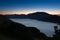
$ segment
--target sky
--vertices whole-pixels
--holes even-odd
[[[6,15],[9,14],[27,14],[35,12],[46,12],[53,15],[60,15],[60,0],[0,0],[0,14]]]

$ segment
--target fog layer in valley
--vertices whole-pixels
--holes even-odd
[[[28,27],[35,27],[39,29],[40,31],[44,33],[48,36],[52,36],[54,33],[54,26],[58,26],[59,28],[60,25],[59,25],[55,23],[46,22],[40,21],[29,19],[9,19],[16,22],[21,23]]]

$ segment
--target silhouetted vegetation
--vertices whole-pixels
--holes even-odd
[[[54,33],[53,37],[47,37],[44,33],[40,32],[41,31],[34,27],[26,27],[25,25],[18,23],[12,21],[5,17],[6,16],[0,15],[0,40],[60,40],[60,28],[59,30],[57,26],[54,26],[55,34]]]

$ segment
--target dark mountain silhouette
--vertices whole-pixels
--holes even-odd
[[[43,33],[39,31],[41,30],[36,29],[38,28],[32,27],[28,27],[28,28],[31,32],[31,34],[34,40],[35,39],[40,40],[38,39],[43,40],[47,40],[48,37]]]
[[[7,18],[6,16],[0,15],[0,40],[10,40],[12,37],[12,40],[60,40],[60,29],[58,29],[58,26],[54,26],[54,28],[55,32],[54,30],[55,34],[54,33],[53,37],[47,37],[44,33],[40,32],[41,31],[34,27],[26,27],[25,25],[18,23],[12,21]],[[45,14],[44,14],[42,15],[47,15]],[[29,13],[29,15],[30,15],[30,14]],[[35,15],[35,14],[34,13],[34,15]],[[41,15],[41,14],[40,13],[40,15]]]
[[[16,18],[20,19],[22,18],[25,19],[33,19],[41,21],[51,22],[60,24],[60,16],[52,15],[49,14],[45,12],[34,12],[36,13],[32,13],[27,15],[5,15],[9,18],[13,18],[18,19]]]
[[[12,38],[13,39],[14,38],[15,40],[32,40],[31,36],[29,36],[30,34],[29,30],[27,28],[25,25],[17,23],[10,20],[4,16],[0,15],[0,40],[4,39],[3,40],[7,40],[7,39],[10,40],[10,39],[8,39],[8,38]],[[7,38],[6,37],[7,37]]]
[[[26,27],[25,25],[18,23],[12,21],[7,18],[6,16],[0,15],[0,40],[10,40],[12,38],[14,40],[35,40],[37,38],[39,40],[41,39],[42,40],[42,39],[45,40],[46,37],[47,39],[47,37],[44,33],[40,32],[37,28],[31,27]],[[35,33],[34,34],[34,32],[35,32]],[[39,38],[39,37],[40,37],[41,38]]]

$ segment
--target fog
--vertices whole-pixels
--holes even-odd
[[[35,27],[39,29],[40,31],[44,33],[48,36],[52,36],[54,33],[54,26],[58,26],[59,29],[60,27],[59,28],[60,25],[56,24],[57,23],[53,23],[47,22],[39,21],[31,19],[9,19],[15,22],[17,22],[23,24],[28,27]]]

